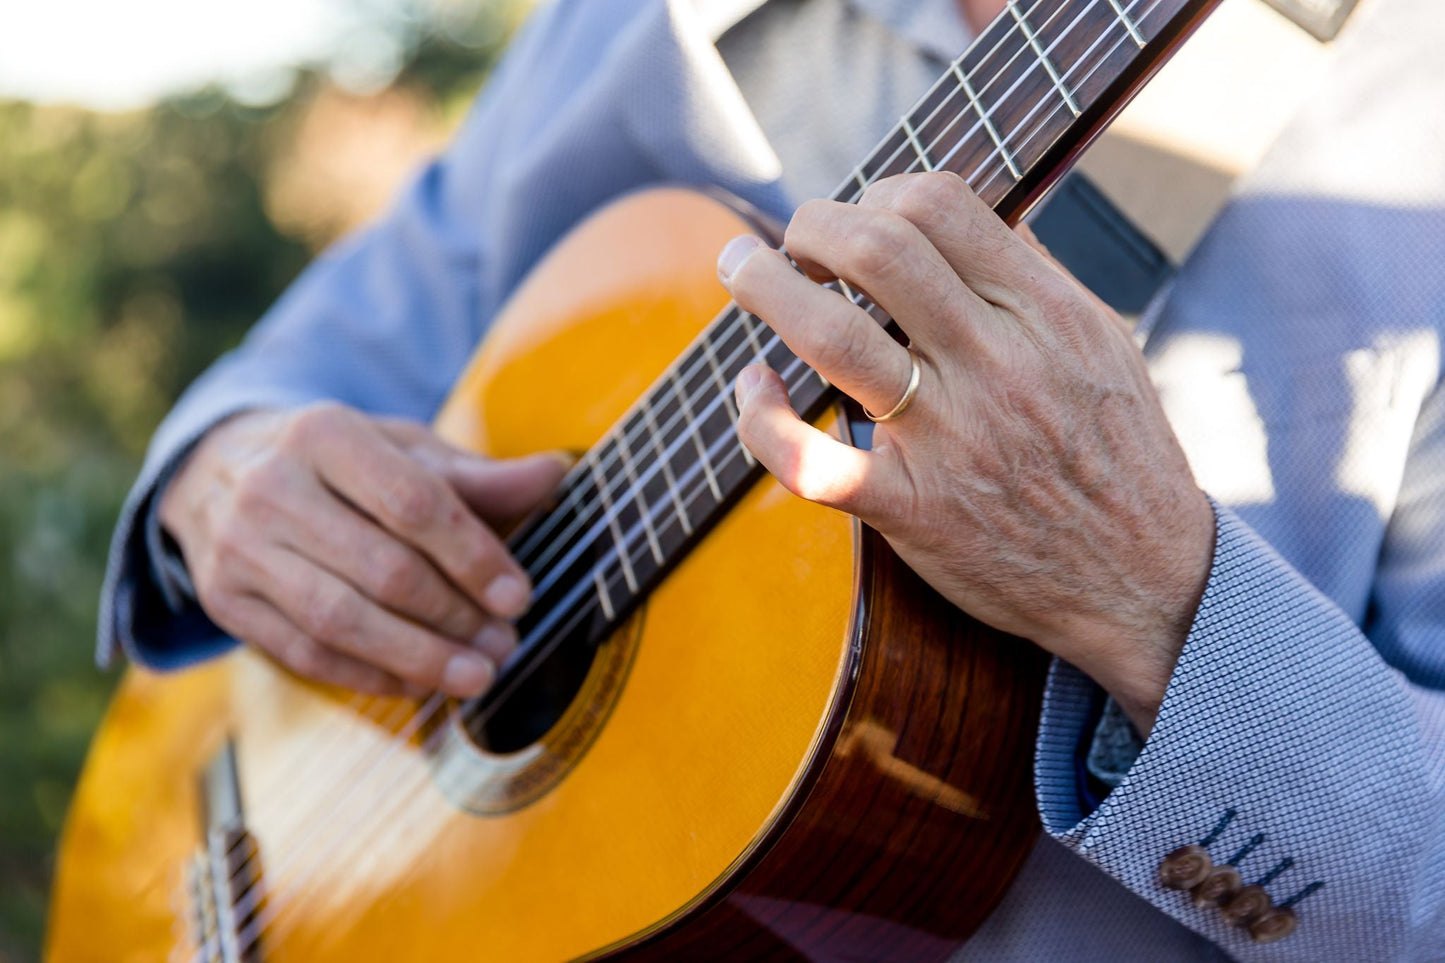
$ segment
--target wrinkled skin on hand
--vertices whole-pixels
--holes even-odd
[[[436,689],[462,698],[483,692],[495,677],[497,665],[517,646],[511,622],[529,605],[531,590],[526,574],[508,552],[495,531],[538,506],[555,490],[568,465],[564,458],[550,454],[496,463],[446,445],[421,424],[375,418],[339,405],[323,404],[292,411],[254,411],[240,414],[209,431],[164,491],[159,511],[162,526],[181,548],[203,609],[220,627],[303,677],[369,692],[419,694]]]
[[[912,372],[909,353],[851,301],[817,283],[839,278],[868,293],[896,319],[921,361],[921,383],[912,405],[896,419],[876,427],[872,452],[848,448],[797,418],[778,375],[759,365],[744,370],[737,384],[741,439],[787,488],[804,497],[854,514],[880,531],[904,560],[945,597],[989,625],[1031,640],[1089,674],[1116,698],[1141,732],[1148,733],[1203,591],[1213,554],[1214,516],[1162,411],[1140,351],[1121,320],[1026,237],[1013,233],[952,173],[925,173],[888,178],[872,186],[857,206],[819,200],[801,206],[787,230],[785,246],[804,274],[755,238],[738,238],[721,255],[718,272],[740,305],[765,320],[799,357],[872,412],[888,412],[900,400]]]

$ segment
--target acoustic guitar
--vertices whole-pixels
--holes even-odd
[[[573,958],[930,960],[947,958],[995,907],[1039,835],[1029,774],[1045,658],[1030,645],[977,624],[940,599],[856,520],[792,497],[764,474],[737,440],[731,386],[741,367],[761,358],[784,377],[800,413],[859,445],[869,424],[755,318],[726,303],[713,264],[726,239],[757,227],[747,214],[712,196],[667,187],[628,196],[590,216],[541,261],[500,315],[434,423],[445,439],[501,458],[554,448],[584,452],[550,507],[510,535],[510,546],[536,584],[535,607],[518,623],[522,644],[487,695],[470,701],[367,698],[299,681],[245,648],[176,675],[129,669],[95,739],[62,835],[47,954],[52,961],[564,960]],[[1006,9],[839,188],[836,199],[853,202],[871,181],[904,171],[952,170],[1009,222],[1019,220],[1205,16],[1217,0],[1021,0]],[[887,325],[881,310],[841,287]]]

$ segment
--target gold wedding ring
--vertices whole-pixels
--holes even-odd
[[[921,358],[910,344],[907,348],[911,364],[911,370],[908,383],[902,396],[892,409],[882,414],[876,415],[864,408],[864,413],[872,422],[879,423],[891,421],[901,416],[911,405],[916,395],[921,382],[922,370]]]

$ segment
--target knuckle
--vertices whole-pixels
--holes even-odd
[[[907,221],[897,215],[879,212],[879,216],[868,218],[841,243],[840,250],[844,273],[861,281],[890,277],[908,250],[914,229]]]
[[[229,513],[215,523],[208,554],[210,577],[218,581],[247,557],[252,540],[255,536],[255,529],[236,513]]]
[[[458,562],[461,576],[469,585],[482,585],[502,568],[500,554],[478,539],[469,539]]]
[[[274,511],[278,495],[285,485],[281,466],[274,457],[263,457],[239,470],[231,503],[238,514],[254,518],[262,518]]]
[[[861,357],[866,345],[862,332],[856,325],[844,323],[827,327],[823,329],[812,347],[815,355],[815,366],[822,369],[835,370],[855,363]]]
[[[867,185],[858,200],[859,206],[866,206],[881,207],[886,205],[900,180],[908,175],[895,174],[884,177],[872,179]]]
[[[326,662],[322,649],[313,641],[304,637],[298,637],[280,646],[276,654],[285,666],[297,674],[308,678],[319,679],[324,673]]]
[[[348,593],[339,591],[313,593],[305,612],[305,627],[316,638],[327,641],[337,641],[347,639],[354,631],[358,616],[356,599]]]
[[[895,213],[917,226],[925,229],[934,224],[941,218],[957,212],[963,199],[962,195],[967,190],[961,178],[949,172],[938,171],[919,174],[910,177],[896,193],[890,206]]]
[[[400,550],[380,550],[372,553],[368,583],[375,597],[391,606],[403,604],[417,595],[422,585],[422,574],[417,560],[408,553]]]
[[[388,648],[384,653],[376,653],[387,670],[404,679],[431,685],[439,684],[446,662],[446,648],[428,637],[417,639],[415,644],[399,645]]]
[[[383,503],[397,524],[408,530],[417,530],[427,527],[437,515],[443,502],[442,493],[438,485],[414,478],[396,480],[382,491]]]
[[[351,411],[337,402],[324,401],[311,404],[297,410],[288,423],[282,435],[282,445],[290,451],[305,451],[311,449],[321,440],[345,430],[350,425]]]
[[[791,248],[795,241],[804,241],[815,234],[831,213],[833,202],[825,199],[815,198],[805,202],[797,208],[785,232],[785,244]]]
[[[204,579],[198,575],[195,581],[196,597],[202,609],[215,623],[233,634],[239,631],[237,597],[207,571]]]

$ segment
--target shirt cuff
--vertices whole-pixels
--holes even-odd
[[[1087,753],[1086,764],[1089,774],[1110,789],[1117,788],[1133,765],[1143,747],[1143,740],[1118,704],[1111,696],[1106,701]]]

